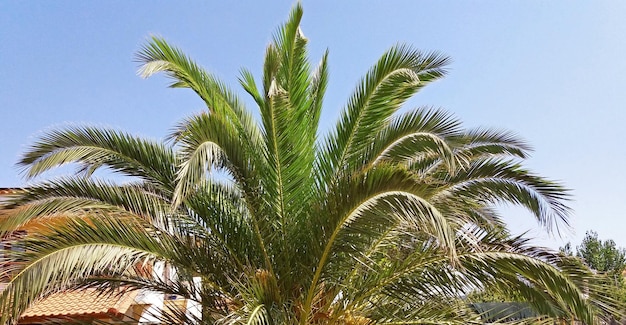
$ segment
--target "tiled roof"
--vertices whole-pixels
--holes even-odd
[[[22,319],[67,316],[94,317],[113,316],[125,313],[134,302],[138,291],[129,292],[122,295],[109,295],[103,294],[99,295],[94,289],[85,289],[83,290],[64,292],[54,294],[41,301],[36,303],[32,306],[22,315]]]
[[[15,193],[19,191],[19,189],[13,188],[0,188],[0,195],[11,194]]]

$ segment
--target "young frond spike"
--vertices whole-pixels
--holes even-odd
[[[297,33],[296,36],[300,39],[304,39],[302,40],[308,41],[308,39],[307,39],[302,31],[301,27],[299,25],[297,29]]]
[[[268,98],[270,98],[270,99],[282,93],[284,94],[284,91],[281,91],[276,81],[276,79],[273,79],[271,82],[270,87],[268,91]]]

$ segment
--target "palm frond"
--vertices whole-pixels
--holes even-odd
[[[363,157],[373,165],[381,161],[388,161],[400,163],[413,160],[421,156],[433,156],[444,161],[452,172],[455,166],[455,158],[451,147],[448,143],[450,137],[458,136],[460,132],[460,122],[449,114],[442,110],[435,110],[427,108],[421,108],[392,119],[388,126],[382,130],[373,141],[370,152]]]
[[[321,157],[324,161],[321,165],[323,178],[332,177],[333,172],[351,166],[358,157],[370,144],[372,135],[376,135],[389,121],[389,117],[407,100],[426,84],[443,76],[445,72],[444,66],[449,62],[448,58],[437,53],[423,53],[404,45],[398,45],[393,47],[382,56],[376,64],[372,67],[349,100],[336,128],[325,140],[324,151]]]
[[[528,158],[529,153],[532,149],[528,144],[513,133],[509,131],[502,131],[483,128],[476,128],[465,131],[461,136],[454,137],[451,141],[456,143],[457,150],[458,155],[466,159],[488,155],[502,155],[510,157],[515,157],[523,159]]]
[[[180,123],[172,136],[180,147],[180,164],[176,179],[176,189],[174,195],[174,204],[179,205],[193,189],[206,180],[209,172],[213,170],[225,170],[237,181],[248,189],[258,187],[255,183],[255,158],[251,157],[246,144],[241,142],[241,135],[222,116],[214,114],[200,113]]]
[[[141,231],[141,223],[134,226],[112,219],[107,220],[90,218],[89,220],[74,219],[66,222],[64,226],[51,228],[46,235],[30,236],[19,244],[29,248],[25,252],[11,252],[10,261],[15,262],[9,271],[12,276],[5,289],[0,295],[1,314],[0,323],[9,323],[17,319],[24,310],[35,301],[57,291],[69,288],[80,280],[96,272],[108,271],[113,274],[120,274],[131,266],[148,258],[171,258],[176,251],[177,243],[168,238],[163,232],[149,232]]]
[[[533,213],[538,221],[550,231],[560,229],[556,226],[560,223],[568,225],[568,217],[569,209],[564,202],[570,197],[567,190],[557,183],[545,179],[535,175],[524,169],[517,162],[497,159],[479,159],[472,162],[468,168],[451,177],[445,173],[447,187],[434,197],[435,200],[445,200],[445,198],[465,198],[485,203],[509,202],[523,206]]]
[[[215,243],[206,248],[220,247],[227,252],[227,257],[231,259],[239,272],[244,272],[246,263],[263,264],[262,249],[259,242],[249,240],[256,237],[255,227],[250,226],[256,222],[248,210],[241,193],[232,186],[217,183],[213,183],[193,193],[186,202],[186,206],[191,209],[190,216],[204,229],[211,235],[203,240]],[[268,236],[261,234],[262,238]],[[197,261],[202,261],[201,256]]]
[[[27,150],[18,163],[24,170],[27,177],[32,178],[55,167],[70,163],[78,163],[83,171],[88,175],[100,167],[106,167],[123,175],[138,177],[145,181],[154,182],[170,190],[174,180],[175,170],[175,159],[173,151],[163,144],[136,137],[116,130],[74,126],[64,129],[47,131]]]
[[[221,119],[231,124],[233,129],[237,130],[242,142],[249,148],[262,148],[261,132],[253,117],[233,92],[222,82],[199,66],[178,49],[169,45],[164,39],[153,36],[137,55],[137,59],[143,64],[140,70],[140,76],[149,77],[158,72],[165,72],[168,77],[174,79],[173,87],[183,87],[190,88],[204,100],[210,113],[219,115]]]
[[[99,180],[73,177],[69,177],[40,183],[25,189],[5,203],[8,215],[0,226],[1,231],[9,231],[14,230],[34,218],[59,217],[77,217],[104,212],[122,217],[134,216],[148,221],[165,229],[172,226],[167,218],[176,212],[171,210],[169,199],[157,193],[146,191],[140,185],[128,185],[122,186]]]

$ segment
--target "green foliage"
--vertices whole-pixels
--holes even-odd
[[[626,250],[623,248],[618,248],[613,240],[609,239],[604,241],[600,240],[597,233],[593,231],[587,231],[585,236],[579,247],[578,245],[576,255],[582,259],[592,269],[602,272],[607,272],[621,275],[626,266]]]
[[[613,315],[608,318],[617,319],[617,320],[624,319],[624,313],[626,313],[626,281],[623,274],[626,266],[626,249],[616,246],[615,242],[610,239],[604,241],[598,238],[598,234],[594,231],[590,230],[586,234],[580,245],[576,247],[575,260],[581,267],[588,267],[595,271],[594,278],[601,286],[605,288],[605,295],[621,305],[617,308],[621,310],[617,315]],[[560,248],[561,253],[572,258],[574,254],[571,248],[571,244],[568,242],[565,246]]]
[[[319,119],[328,78],[327,53],[315,69],[310,65],[306,48],[308,41],[300,29],[303,8],[297,4],[266,50],[262,77],[258,83],[248,70],[242,70],[240,84],[258,107],[260,122],[228,86],[161,38],[151,38],[138,54],[143,78],[161,72],[172,79],[171,87],[192,89],[206,104],[206,110],[177,123],[167,143],[145,140],[119,131],[89,127],[69,128],[48,132],[32,145],[19,162],[28,178],[38,176],[65,164],[78,164],[78,173],[63,178],[38,180],[3,204],[8,217],[0,226],[5,235],[29,222],[39,224],[39,231],[17,241],[27,251],[3,251],[4,261],[12,263],[6,274],[11,280],[0,296],[0,324],[12,324],[35,301],[62,290],[95,287],[109,293],[118,290],[150,290],[191,299],[202,307],[201,319],[180,312],[163,318],[165,323],[238,324],[457,324],[480,323],[480,317],[463,299],[472,291],[491,288],[508,289],[538,312],[543,320],[574,319],[595,325],[615,310],[612,301],[602,298],[603,285],[590,285],[591,273],[570,263],[559,254],[531,246],[524,238],[510,236],[494,206],[505,202],[525,207],[548,231],[568,223],[567,189],[527,170],[521,164],[529,151],[528,145],[510,132],[464,128],[460,121],[444,110],[419,107],[402,114],[397,111],[422,88],[444,76],[449,59],[439,53],[423,52],[401,44],[385,52],[356,87],[334,129],[318,139]],[[177,275],[170,279],[138,271],[138,265],[168,264]],[[93,176],[102,167],[132,180],[122,184]]]

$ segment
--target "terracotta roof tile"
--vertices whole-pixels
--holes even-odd
[[[115,295],[100,295],[93,289],[87,289],[83,290],[64,292],[54,294],[41,301],[36,303],[28,309],[22,316],[22,318],[34,318],[64,316],[92,316],[117,314],[126,312],[135,299],[137,291],[125,293],[123,296]]]
[[[11,194],[17,193],[20,190],[16,188],[0,188],[0,195]]]

